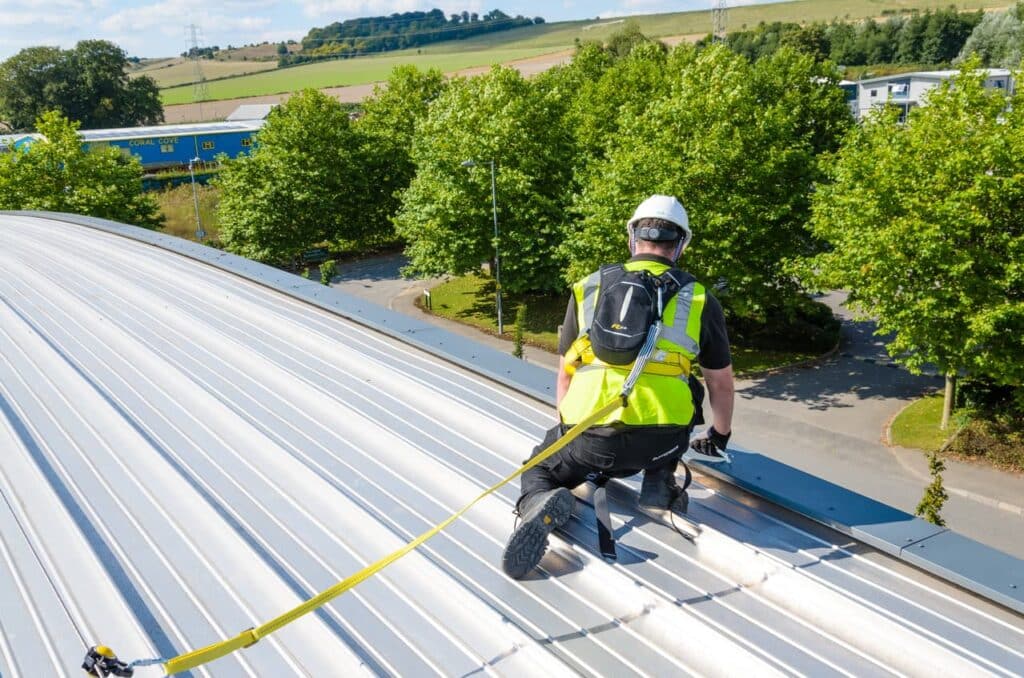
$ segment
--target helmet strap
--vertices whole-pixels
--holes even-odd
[[[684,248],[685,236],[680,237],[673,254],[672,261],[675,262],[679,259]]]

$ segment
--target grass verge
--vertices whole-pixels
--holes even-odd
[[[432,312],[442,317],[476,327],[492,335],[497,335],[496,305],[494,283],[491,279],[474,275],[453,278],[431,290]],[[564,319],[567,297],[561,294],[528,294],[524,295],[506,295],[503,299],[503,318],[506,339],[512,337],[516,310],[524,302],[527,306],[527,317],[524,338],[525,343],[556,353],[558,342],[557,329]],[[814,353],[773,350],[740,346],[732,346],[733,367],[737,374],[760,372],[810,360],[818,356]]]
[[[1020,421],[1019,415],[971,410],[955,410],[951,428],[945,431],[940,430],[943,398],[941,394],[924,397],[914,402],[898,414],[891,424],[890,442],[904,447],[921,449],[928,452],[941,450],[948,440],[950,444],[943,451],[944,455],[963,460],[983,462],[1004,470],[1024,473],[1024,422]]]
[[[194,204],[191,184],[184,184],[177,187],[153,192],[165,219],[163,232],[190,240],[195,240],[196,225]],[[200,217],[208,240],[215,241],[219,239],[219,232],[216,214],[216,210],[219,199],[219,190],[211,186],[197,185]]]
[[[930,452],[939,450],[954,431],[948,430],[944,431],[939,428],[942,414],[943,396],[940,394],[922,397],[905,408],[893,419],[890,429],[890,443],[900,446],[919,449]]]

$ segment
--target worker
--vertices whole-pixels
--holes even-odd
[[[651,279],[640,271],[672,281],[674,293],[662,310],[663,329],[653,351],[653,360],[640,376],[626,407],[621,407],[605,417],[556,454],[523,474],[517,508],[518,522],[504,550],[502,565],[507,575],[519,580],[538,564],[546,549],[549,534],[570,518],[575,499],[569,490],[597,472],[607,477],[623,477],[645,471],[638,504],[651,509],[671,509],[685,493],[675,481],[675,470],[680,459],[719,463],[729,459],[725,451],[731,433],[734,387],[729,344],[721,305],[698,281],[674,265],[693,237],[686,210],[675,197],[655,194],[640,204],[626,226],[631,257],[625,264],[602,268],[574,285],[560,336],[556,397],[560,423],[548,431],[543,442],[534,449],[534,456],[619,393],[630,369],[586,357],[588,343],[599,340],[593,317],[601,312],[602,280],[610,281],[617,272]],[[712,425],[691,442],[692,424],[703,423],[700,413],[703,390],[690,373],[691,360],[699,363],[705,381],[713,414]],[[620,315],[626,315],[631,293],[627,292]]]

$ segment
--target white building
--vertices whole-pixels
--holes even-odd
[[[906,73],[866,79],[857,82],[856,118],[861,119],[874,108],[889,103],[902,108],[901,120],[905,118],[910,109],[920,105],[926,93],[944,81],[958,75],[958,70],[941,70]],[[987,74],[985,84],[986,88],[995,88],[1012,91],[1014,86],[1011,70],[993,68],[984,70]]]

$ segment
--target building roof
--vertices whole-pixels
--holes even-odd
[[[960,70],[937,70],[935,71],[922,71],[901,73],[862,79],[858,81],[858,84],[865,85],[883,82],[905,79],[945,80],[953,77],[959,74]],[[1010,77],[1012,73],[1009,69],[996,68],[986,68],[981,70],[985,71],[989,77]]]
[[[275,616],[424,531],[519,465],[555,417],[549,405],[524,394],[543,390],[534,377],[550,373],[295,276],[186,241],[86,218],[0,213],[0,501],[0,675],[71,675],[88,645],[102,641],[126,658],[170,655],[209,643]],[[554,538],[540,574],[518,583],[505,578],[498,563],[511,526],[515,487],[501,489],[432,541],[324,608],[245,650],[208,666],[210,675],[480,674],[517,675],[1018,675],[1024,673],[1024,618],[876,551],[862,543],[706,480],[693,489],[690,515],[700,532],[692,541],[661,522],[636,515],[636,480],[613,482],[609,493],[619,546],[619,561],[606,562],[597,555],[592,512],[580,501],[575,518]],[[519,392],[498,381],[499,374],[518,374]],[[449,360],[416,347],[430,345],[451,351]],[[158,669],[137,668],[136,676],[159,675]]]
[[[241,121],[185,124],[90,130],[81,130],[79,133],[85,142],[94,142],[164,137],[189,136],[199,134],[213,134],[235,132],[258,131],[263,125],[263,120],[247,120]]]
[[[270,104],[244,104],[239,106],[230,114],[226,118],[227,121],[255,120],[264,120],[277,105],[272,103]]]

